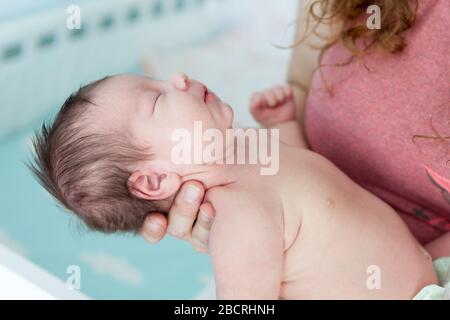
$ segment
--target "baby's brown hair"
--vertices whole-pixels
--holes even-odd
[[[43,124],[41,130],[36,133],[33,140],[34,158],[28,165],[41,185],[64,207],[75,213],[89,228],[106,233],[121,231],[138,232],[142,226],[147,214],[152,211],[163,211],[158,203],[134,197],[129,191],[127,182],[131,173],[130,167],[140,161],[150,159],[151,155],[149,151],[141,146],[137,146],[126,132],[106,133],[95,132],[88,126],[89,118],[89,111],[97,106],[92,99],[95,90],[102,82],[107,81],[107,77],[91,83],[81,88],[70,96],[64,103],[52,124]]]

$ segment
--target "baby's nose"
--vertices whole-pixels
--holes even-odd
[[[176,88],[180,90],[187,90],[189,86],[189,78],[186,74],[182,73],[177,73],[171,77],[171,81]]]

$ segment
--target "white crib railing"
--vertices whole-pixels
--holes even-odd
[[[21,299],[43,300],[64,299],[69,299],[76,300],[89,298],[79,291],[71,289],[62,281],[56,278],[47,272],[0,244],[0,300]]]
[[[67,13],[67,7],[58,7],[19,19],[8,20],[0,25],[0,138],[13,130],[23,127],[63,102],[65,98],[80,85],[105,75],[129,71],[136,67],[140,58],[151,50],[163,50],[174,49],[207,39],[227,29],[234,21],[234,0],[99,0],[79,2],[81,29],[68,29],[66,20],[73,18],[73,12]]]

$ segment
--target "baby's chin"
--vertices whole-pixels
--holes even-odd
[[[223,103],[222,101],[222,105],[225,119],[227,119],[226,124],[226,128],[229,129],[233,128],[234,118],[234,111],[232,107],[227,103]]]

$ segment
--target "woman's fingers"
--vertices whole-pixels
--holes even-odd
[[[185,239],[190,241],[195,249],[199,252],[208,253],[208,244],[210,231],[215,215],[215,211],[213,207],[210,203],[201,203],[205,192],[202,184],[197,181],[189,181],[183,184],[175,199],[168,216],[168,220],[162,213],[150,213],[146,218],[140,233],[145,239],[151,243],[155,243],[161,240],[164,236],[166,232],[176,237]]]
[[[190,235],[194,221],[197,217],[200,205],[204,195],[204,187],[199,181],[188,181],[183,184],[174,201],[170,210],[168,218],[168,226],[167,230],[169,234],[178,238],[183,238]]]
[[[148,242],[153,243],[159,242],[164,236],[166,232],[167,226],[167,219],[163,214],[155,212],[156,213],[150,213],[146,218],[142,227],[140,231],[141,236],[143,236]]]
[[[208,247],[209,237],[211,229],[214,219],[215,215],[215,211],[213,206],[210,203],[206,202],[200,206],[199,214],[197,218],[196,222],[192,231],[192,244],[197,251],[206,253],[208,251]]]

